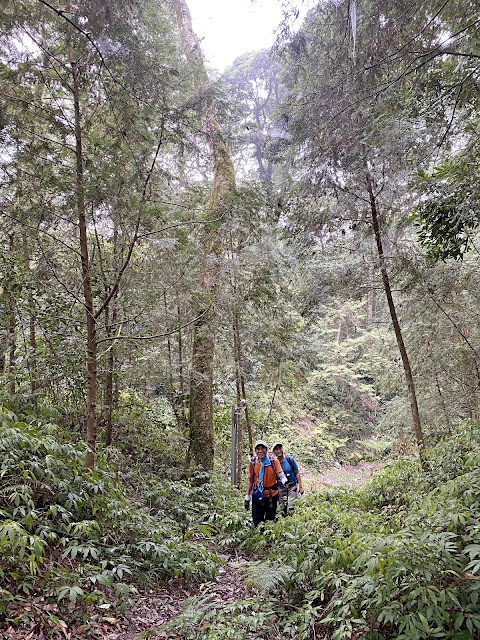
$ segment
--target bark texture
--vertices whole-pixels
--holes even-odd
[[[187,415],[185,397],[184,371],[183,360],[183,339],[181,330],[179,330],[177,337],[178,355],[179,377],[179,387],[181,398],[180,416],[181,420],[181,432],[185,433],[187,422]],[[178,303],[178,291],[177,294],[177,314],[180,325],[181,315],[180,305]]]
[[[36,336],[36,327],[35,302],[32,289],[30,287],[27,295],[29,314],[29,345],[27,355],[27,365],[29,372],[32,395],[38,389],[37,378]],[[30,250],[26,233],[23,230],[22,235],[22,240],[24,260],[27,271],[30,271]]]
[[[253,447],[253,440],[251,423],[249,413],[246,393],[245,376],[242,364],[242,346],[240,330],[240,322],[238,310],[234,310],[234,325],[235,347],[235,354],[236,368],[238,372],[238,376],[240,387],[241,403],[243,407],[244,411],[248,437],[250,455],[253,456],[254,452]]]
[[[115,344],[113,343],[110,347],[108,355],[105,383],[105,398],[104,402],[105,424],[105,444],[108,446],[112,444],[113,426],[114,389],[115,355]],[[108,305],[105,310],[105,325],[107,338],[111,336],[116,325],[117,317],[117,311],[115,305],[111,312]],[[117,299],[114,298],[114,305]]]
[[[9,356],[9,363],[8,367],[9,377],[9,393],[13,396],[16,392],[16,379],[15,375],[16,363],[16,319],[15,298],[13,292],[10,291],[8,305],[9,309],[8,316],[8,334]],[[13,256],[14,240],[13,235],[10,235],[9,242],[10,252]]]
[[[76,144],[75,148],[76,162],[76,204],[78,220],[83,287],[84,305],[86,314],[87,334],[87,386],[86,409],[86,425],[88,450],[86,460],[86,466],[89,470],[94,468],[97,427],[96,402],[97,388],[97,360],[96,321],[94,312],[87,233],[85,199],[83,175],[83,159],[79,78],[78,65],[71,59],[73,87],[75,133]]]

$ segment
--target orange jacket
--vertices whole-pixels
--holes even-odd
[[[269,489],[272,486],[277,484],[277,474],[282,474],[282,469],[279,461],[276,459],[270,460],[271,464],[264,467],[263,487],[265,491]],[[259,476],[261,465],[257,457],[253,466],[250,460],[249,469],[249,474],[254,476],[254,482],[253,486],[254,488],[258,486]],[[279,491],[276,489],[272,489],[272,495],[276,495]]]

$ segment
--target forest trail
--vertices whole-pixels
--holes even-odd
[[[254,559],[240,555],[235,550],[228,554],[218,552],[219,556],[225,563],[215,580],[197,585],[186,585],[183,580],[170,580],[167,586],[148,594],[144,593],[137,596],[128,609],[123,619],[103,619],[107,623],[99,626],[100,633],[89,637],[101,640],[138,640],[145,632],[152,632],[152,638],[167,639],[181,638],[172,631],[164,632],[160,630],[161,626],[173,619],[182,612],[188,599],[205,594],[211,596],[211,604],[230,604],[252,595],[252,590],[245,585],[247,569]],[[355,465],[334,465],[315,479],[303,471],[303,475],[314,492],[324,483],[336,486],[343,485],[362,485],[382,466],[380,462],[361,462]]]
[[[371,478],[374,474],[381,466],[381,462],[376,461],[370,462],[360,462],[354,465],[346,464],[342,465],[338,464],[330,468],[321,474],[319,478],[320,482],[335,486],[346,485],[361,485]],[[307,479],[309,474],[304,474]],[[315,479],[312,484],[315,486]]]
[[[182,638],[170,629],[168,632],[160,630],[161,626],[174,618],[184,609],[184,605],[189,598],[205,595],[210,597],[212,606],[216,604],[225,605],[246,598],[250,593],[245,584],[246,570],[252,560],[232,552],[231,554],[220,553],[219,557],[226,563],[220,569],[215,581],[206,582],[199,585],[186,585],[184,581],[175,579],[169,581],[167,587],[158,589],[151,593],[138,595],[128,609],[124,618],[115,621],[111,620],[110,626],[102,625],[100,633],[89,637],[101,640],[136,640],[146,632],[151,632],[153,638]]]
[[[108,604],[100,605],[88,623],[79,623],[70,627],[62,620],[58,632],[67,640],[140,640],[141,638],[180,639],[182,635],[177,635],[174,628],[167,631],[162,631],[162,626],[173,620],[184,611],[186,605],[190,599],[204,596],[209,598],[207,609],[214,607],[221,608],[254,595],[255,589],[248,585],[248,568],[256,562],[258,558],[243,555],[236,549],[226,550],[217,546],[214,539],[210,540],[196,540],[205,545],[223,561],[215,580],[197,584],[189,584],[181,578],[172,578],[162,587],[132,595],[124,615],[120,614],[113,605]],[[321,474],[302,471],[308,493],[321,491],[324,484],[337,485],[363,485],[382,465],[378,462],[361,462],[355,465],[342,465],[338,464],[327,469]],[[57,605],[45,605],[44,598],[35,598],[18,605],[17,615],[21,614],[21,608],[34,614],[39,622],[49,613],[60,614]],[[44,625],[39,623],[25,636],[25,627],[9,628],[7,637],[12,640],[41,640],[45,637],[42,630]],[[69,608],[72,614],[76,605],[70,605]],[[10,614],[15,617],[13,609]]]
[[[182,636],[176,634],[174,629],[163,631],[162,626],[173,620],[183,611],[189,599],[205,596],[210,599],[207,609],[232,604],[253,595],[254,589],[248,585],[248,568],[259,559],[254,557],[241,555],[236,548],[229,551],[217,547],[214,540],[203,540],[203,543],[223,561],[215,580],[199,584],[188,584],[181,578],[170,579],[165,586],[133,595],[124,615],[120,615],[111,605],[100,605],[101,612],[95,613],[89,622],[68,628],[64,622],[61,631],[66,640],[139,640],[145,637],[173,640]],[[312,474],[303,469],[302,474],[306,482],[307,493],[321,491],[323,485],[362,485],[380,468],[381,462],[361,462],[355,465],[334,465],[320,474]],[[37,625],[25,636],[21,628],[8,630],[8,637],[12,640],[41,640],[45,637],[42,631],[42,625]],[[23,604],[23,608],[36,614],[40,620],[47,610],[42,598],[33,599],[28,605]],[[54,608],[50,613],[58,612],[57,605],[47,605]],[[69,607],[73,611],[75,604]]]

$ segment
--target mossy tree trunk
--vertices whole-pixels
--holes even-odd
[[[180,415],[181,422],[180,426],[182,435],[185,433],[187,422],[187,416],[185,396],[184,371],[183,358],[183,340],[182,331],[179,329],[177,336],[178,358],[179,384],[179,389],[181,398]],[[178,301],[178,291],[176,292],[177,298],[177,314],[180,325],[181,317],[181,312],[180,305]]]
[[[35,303],[32,287],[29,286],[27,295],[29,322],[29,338],[27,350],[27,365],[29,373],[32,394],[34,394],[38,387],[37,378],[37,361],[36,338],[36,326]],[[25,231],[22,231],[22,241],[24,262],[27,272],[31,271],[30,260],[30,248]]]
[[[9,381],[9,393],[13,396],[16,392],[16,377],[15,373],[16,369],[16,337],[17,332],[16,321],[16,317],[15,298],[13,290],[10,290],[8,298],[8,339],[9,361],[8,367]],[[9,242],[10,255],[14,255],[14,235],[10,233]]]
[[[189,9],[185,0],[172,0],[177,20],[184,53],[192,69],[196,97],[201,101],[202,109],[203,131],[213,158],[213,182],[212,189],[205,213],[206,218],[215,222],[205,225],[204,246],[206,257],[202,280],[202,307],[199,314],[200,318],[194,326],[193,353],[190,386],[190,444],[187,458],[190,466],[200,465],[209,470],[213,468],[214,453],[213,406],[212,390],[216,320],[216,300],[219,284],[219,267],[223,244],[220,228],[230,208],[235,189],[235,173],[229,150],[222,138],[214,106],[208,96],[209,80],[199,42],[193,31]]]

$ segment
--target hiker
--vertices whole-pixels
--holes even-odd
[[[275,519],[278,499],[278,483],[285,484],[287,480],[279,462],[274,456],[268,453],[268,447],[265,441],[259,439],[254,445],[255,455],[251,460],[249,466],[249,471],[246,494],[244,503],[247,510],[252,502],[252,515],[253,523],[255,527],[262,522]]]
[[[298,496],[304,493],[302,482],[298,466],[294,458],[284,454],[283,444],[277,441],[273,446],[272,450],[281,466],[284,473],[287,479],[287,484],[279,488],[278,505],[283,505],[284,515],[291,514],[293,510],[295,501],[297,500]]]

